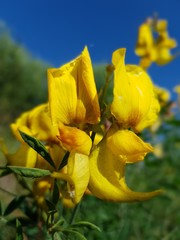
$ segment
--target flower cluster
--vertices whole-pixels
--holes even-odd
[[[22,114],[11,126],[13,133],[20,142],[20,146],[15,154],[5,153],[8,160],[8,164],[33,168],[48,169],[51,171],[51,175],[36,182],[34,189],[34,193],[40,197],[42,203],[43,201],[42,195],[51,189],[53,184],[53,179],[60,179],[63,184],[59,184],[61,198],[67,203],[71,204],[77,204],[81,199],[85,192],[89,192],[98,198],[110,201],[129,202],[146,200],[160,193],[160,190],[145,193],[143,192],[135,192],[126,185],[125,170],[127,164],[135,163],[143,160],[148,153],[153,151],[153,147],[148,143],[144,142],[138,135],[143,129],[150,126],[156,121],[158,113],[160,109],[159,103],[154,92],[154,87],[150,78],[146,72],[139,66],[133,65],[125,65],[125,49],[119,49],[113,52],[112,57],[112,64],[108,70],[114,77],[113,100],[110,106],[99,102],[100,97],[97,92],[93,72],[92,64],[87,47],[85,47],[81,54],[73,60],[59,68],[54,68],[48,69],[48,80],[49,102],[36,107],[30,111]],[[54,163],[54,168],[41,156],[24,142],[20,136],[18,130],[38,139],[44,143]],[[59,167],[65,159],[68,161],[61,168]]]
[[[171,53],[171,49],[176,47],[178,45],[177,44],[175,40],[169,37],[168,30],[167,28],[168,24],[166,20],[160,20],[149,18],[139,27],[138,38],[135,51],[136,54],[141,57],[140,64],[142,68],[146,69],[154,62],[159,65],[164,65],[168,63],[174,59],[178,54],[172,55]]]

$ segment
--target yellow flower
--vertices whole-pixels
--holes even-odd
[[[52,124],[48,107],[48,104],[42,104],[22,114],[15,122],[10,125],[12,131],[15,136],[19,141],[24,142],[22,138],[19,133],[19,129],[20,130],[25,133],[38,139],[39,140],[47,142],[48,141],[57,143],[58,141],[57,136],[58,132],[58,128],[54,126],[52,126]]]
[[[170,93],[167,89],[160,87],[156,85],[154,85],[154,91],[160,104],[162,107],[165,106],[170,99]]]
[[[49,99],[51,115],[53,123],[58,125],[60,122],[66,125],[73,124],[81,124],[85,123],[94,124],[98,123],[100,119],[100,112],[97,93],[94,79],[92,66],[90,57],[88,51],[87,47],[85,47],[81,55],[76,58],[70,62],[57,69],[48,69],[48,79]]]
[[[156,60],[157,55],[155,47],[154,38],[152,33],[151,24],[152,19],[149,19],[139,27],[138,34],[138,38],[135,50],[136,55],[140,56],[141,57],[140,66],[144,69],[148,68],[151,64],[152,62]]]
[[[114,98],[111,107],[111,113],[113,114],[121,128],[132,128],[137,132],[141,131],[146,127],[151,125],[157,118],[157,113],[159,112],[160,108],[159,104],[154,94],[153,85],[150,78],[144,70],[140,67],[133,65],[125,65],[124,61],[125,55],[125,49],[117,49],[113,54],[112,61],[115,67],[114,74],[114,88],[113,92]]]
[[[88,134],[91,129],[88,128],[90,124],[97,124],[100,120],[100,111],[97,92],[95,84],[91,60],[86,46],[81,54],[81,55],[70,62],[57,69],[48,69],[48,79],[49,101],[51,116],[53,124],[58,127],[59,131],[58,139],[59,139],[62,147],[66,150],[70,152],[67,165],[67,172],[64,173],[60,172],[55,172],[52,176],[65,180],[67,183],[67,190],[65,196],[66,199],[71,199],[75,204],[79,202],[87,187],[89,179],[89,160],[88,156],[92,146],[92,140]]]
[[[37,152],[27,145],[24,141],[19,133],[19,129],[20,130],[33,137],[35,137],[39,140],[44,141],[45,144],[51,155],[53,155],[52,159],[53,159],[56,166],[59,167],[59,166],[64,154],[64,150],[59,146],[59,142],[57,136],[58,132],[58,128],[52,125],[52,124],[47,104],[42,104],[29,111],[22,114],[15,122],[10,125],[11,129],[18,141],[20,141],[20,145],[16,152],[11,154],[6,151],[5,155],[7,159],[9,165],[23,166],[24,167],[34,168],[34,167],[51,170],[52,168]]]
[[[176,85],[178,86],[175,86],[173,90],[174,90],[175,93],[177,93],[177,99],[178,97],[177,101],[179,109],[180,107],[180,85]]]
[[[67,182],[67,189],[65,192],[64,198],[71,199],[74,204],[77,204],[81,199],[87,187],[89,180],[89,160],[88,156],[83,154],[77,153],[73,150],[72,152],[71,150],[68,160],[67,168],[67,172],[63,173],[64,172],[53,172],[51,176],[55,178],[63,180]]]
[[[168,63],[174,59],[177,55],[178,54],[172,55],[171,53],[171,49],[176,47],[177,45],[175,39],[170,38],[167,30],[168,24],[166,20],[158,20],[155,25],[155,30],[158,34],[158,36],[156,42],[157,54],[157,58],[155,62],[159,65],[164,65]]]
[[[178,85],[174,87],[174,92],[176,92],[179,96],[180,94],[180,85]]]
[[[150,66],[152,62],[154,62],[159,65],[163,65],[167,64],[180,54],[178,52],[174,55],[171,54],[171,49],[176,47],[177,45],[176,41],[174,39],[170,38],[168,33],[167,26],[167,22],[166,20],[162,20],[152,19],[150,18],[144,23],[139,27],[137,45],[136,43],[135,53],[139,56],[141,57],[140,62],[140,66],[145,69],[146,69]]]
[[[45,177],[42,179],[34,181],[33,186],[33,191],[32,191],[34,195],[35,199],[36,200],[38,204],[43,210],[48,211],[48,210],[45,199],[46,195],[48,195],[52,189],[53,187],[53,181],[52,181],[53,179],[49,177]]]
[[[153,149],[147,144],[142,142],[137,136],[133,136],[133,133],[127,130],[122,130],[117,132],[113,130],[109,132],[105,138],[95,147],[90,156],[90,179],[88,187],[92,194],[99,198],[111,201],[128,202],[139,201],[143,201],[148,199],[157,195],[162,191],[159,190],[155,191],[146,193],[140,192],[135,192],[130,189],[127,185],[125,181],[125,169],[126,161],[133,162],[137,161],[142,160],[146,153]]]

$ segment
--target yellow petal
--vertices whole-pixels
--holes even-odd
[[[24,142],[21,137],[19,133],[19,129],[27,134],[37,138],[38,140],[45,141],[50,141],[57,142],[57,138],[56,136],[58,132],[58,129],[52,125],[52,124],[49,111],[48,106],[47,104],[42,104],[38,106],[27,112],[23,113],[20,117],[16,119],[15,123],[11,124],[11,129],[14,134],[19,141]]]
[[[153,149],[151,145],[142,141],[134,132],[127,130],[120,130],[116,131],[115,129],[111,129],[108,133],[107,138],[107,147],[112,151],[115,156],[118,156],[127,163],[131,163],[143,160],[147,153],[153,151]]]
[[[73,151],[72,151],[68,159],[67,170],[67,174],[56,172],[52,173],[52,177],[60,179],[67,181],[67,191],[69,195],[69,198],[71,198],[73,202],[73,203],[77,204],[81,199],[85,192],[86,191],[89,180],[89,159],[87,155],[77,153]]]
[[[93,71],[90,57],[86,46],[81,55],[76,58],[72,61],[64,65],[58,69],[48,69],[48,82],[49,96],[50,108],[52,119],[54,124],[61,122],[65,124],[78,123],[88,123],[93,124],[98,123],[100,116],[100,112],[98,100],[98,97],[94,80]]]
[[[104,139],[92,152],[90,156],[90,179],[88,188],[89,188],[93,195],[101,199],[104,199],[110,201],[126,202],[143,201],[151,198],[161,193],[160,189],[156,191],[146,193],[140,192],[134,192],[126,185],[124,176],[125,174],[125,162],[121,160],[118,156],[114,155],[107,147],[106,139]]]
[[[170,99],[170,93],[167,89],[160,87],[156,85],[154,85],[154,91],[161,106],[163,106],[167,104],[167,103]]]
[[[138,34],[138,38],[135,50],[135,52],[137,55],[142,57],[146,55],[151,55],[151,52],[154,51],[154,40],[151,28],[151,25],[147,22],[148,23],[144,23],[139,27]]]
[[[7,154],[6,156],[8,163],[8,165],[21,166],[23,167],[34,168],[37,160],[37,155],[36,151],[31,148],[25,144],[21,144],[17,151],[13,154]]]
[[[84,155],[89,155],[90,150],[92,146],[92,142],[90,137],[83,131],[75,127],[72,127],[66,126],[60,123],[59,126],[59,133],[60,135],[58,137],[61,142],[63,147],[67,150],[69,151],[74,150],[79,153],[86,154]]]
[[[175,93],[180,94],[180,85],[176,85],[178,86],[175,86],[173,90],[175,91],[173,92],[177,92]]]
[[[112,60],[115,67],[114,78],[114,88],[113,92],[114,96],[113,101],[111,107],[111,111],[114,116],[117,120],[121,127],[126,128],[132,127],[136,131],[140,131],[154,122],[160,109],[157,99],[155,97],[151,80],[145,71],[141,68],[137,66],[133,65],[127,65],[126,68],[124,63],[125,53],[125,49],[117,49],[113,54]]]

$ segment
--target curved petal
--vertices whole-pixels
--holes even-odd
[[[151,145],[142,141],[134,132],[127,130],[122,130],[114,131],[116,130],[111,128],[107,135],[107,146],[112,152],[115,156],[118,156],[127,163],[133,163],[138,161],[143,160],[147,153],[153,151],[153,149]]]
[[[59,126],[59,130],[60,136],[59,134],[58,138],[61,142],[63,147],[67,150],[69,151],[74,150],[79,153],[86,154],[84,155],[89,155],[89,154],[92,144],[91,138],[83,131],[75,127],[72,127],[66,126],[60,123]]]
[[[67,181],[67,191],[69,195],[69,198],[71,198],[73,202],[73,203],[77,204],[81,199],[87,188],[87,187],[89,180],[89,160],[88,156],[74,152],[75,151],[72,151],[68,159],[67,169],[67,173],[66,174],[64,173],[56,172],[52,173],[52,177],[53,177]]]
[[[106,139],[104,139],[92,152],[90,156],[90,179],[88,188],[89,188],[93,195],[101,199],[104,199],[110,201],[128,202],[139,201],[143,201],[153,197],[161,193],[160,189],[156,191],[146,193],[140,192],[134,192],[126,185],[124,176],[125,174],[125,162],[117,156],[112,153],[107,147]]]
[[[126,68],[124,63],[125,53],[125,49],[117,49],[113,54],[112,60],[115,67],[114,78],[114,88],[113,92],[114,96],[113,101],[111,107],[111,111],[114,116],[122,128],[127,128],[131,127],[136,131],[142,131],[146,127],[152,124],[156,120],[159,109],[159,105],[157,100],[155,97],[153,89],[153,85],[149,77],[145,71],[141,68],[137,66],[133,65],[127,65]]]
[[[54,124],[61,122],[65,124],[78,123],[87,123],[94,124],[98,122],[100,117],[100,112],[97,92],[94,79],[92,66],[90,57],[86,46],[81,55],[76,58],[72,61],[64,65],[58,69],[48,69],[48,82],[49,96],[50,108],[52,119]]]

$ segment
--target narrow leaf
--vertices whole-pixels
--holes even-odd
[[[6,167],[8,168],[13,172],[16,174],[17,174],[24,177],[35,178],[40,178],[46,176],[51,175],[51,172],[48,170],[41,169],[37,168],[27,168],[25,167],[11,166]]]
[[[47,205],[50,212],[52,211],[53,212],[57,212],[55,204],[47,199],[45,199],[45,201]]]
[[[96,230],[100,232],[101,232],[101,229],[99,227],[92,223],[84,221],[79,221],[81,222],[78,222],[71,224],[71,227],[85,227],[89,229]]]
[[[2,216],[2,205],[0,200],[0,216]]]
[[[17,218],[16,221],[16,240],[23,240],[23,237],[22,226],[19,220]]]
[[[54,183],[53,193],[53,197],[52,198],[54,199],[52,199],[55,206],[58,202],[59,198],[59,189],[57,184],[57,180],[55,178]]]
[[[21,197],[17,197],[12,200],[9,204],[5,210],[3,216],[4,214],[4,216],[9,214],[19,207],[20,205],[24,200],[26,196],[19,196]]]
[[[37,152],[53,167],[55,168],[55,165],[49,153],[44,145],[40,141],[33,137],[28,135],[23,132],[19,131],[21,135],[21,136],[26,143]]]
[[[70,152],[65,152],[67,153],[63,156],[65,157],[63,158],[59,167],[58,170],[60,170],[65,166],[67,165],[68,160]]]

